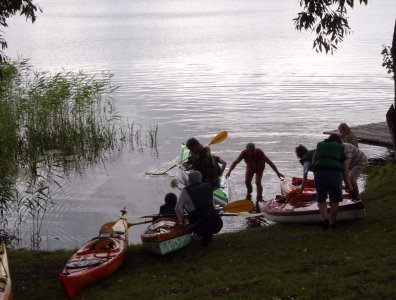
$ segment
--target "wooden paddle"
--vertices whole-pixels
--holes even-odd
[[[217,144],[223,141],[227,138],[228,134],[228,132],[226,131],[222,131],[213,138],[212,139],[209,143],[208,146],[213,144]],[[164,175],[169,171],[178,166],[182,163],[186,161],[189,158],[186,158],[186,159],[175,164],[165,171],[161,172],[155,173],[146,172],[145,175],[149,175],[156,176]]]

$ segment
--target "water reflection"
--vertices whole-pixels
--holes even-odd
[[[57,190],[55,198],[56,205],[48,213],[45,224],[50,248],[77,247],[95,235],[100,225],[117,218],[120,208],[126,205],[131,216],[157,212],[164,195],[172,190],[169,184],[172,177],[147,177],[143,173],[153,170],[164,170],[178,154],[180,144],[193,135],[205,143],[220,131],[229,130],[229,139],[211,149],[230,164],[247,142],[256,142],[286,176],[300,175],[301,167],[294,155],[294,147],[301,143],[312,149],[323,137],[322,132],[336,127],[341,122],[356,125],[384,120],[386,110],[393,100],[392,82],[381,67],[380,49],[382,44],[390,44],[396,8],[395,1],[379,0],[371,3],[369,8],[357,8],[351,12],[350,21],[354,31],[335,56],[318,55],[311,50],[310,33],[296,33],[291,20],[298,10],[296,2],[291,0],[208,1],[155,0],[151,1],[125,0],[52,1],[42,0],[43,13],[34,25],[25,24],[24,20],[14,19],[8,31],[10,54],[19,53],[32,58],[32,63],[43,70],[78,69],[94,72],[110,71],[115,73],[114,81],[120,86],[116,96],[116,102],[121,115],[146,127],[154,123],[159,123],[159,153],[153,153],[136,151],[123,153],[120,158],[64,181],[62,190]],[[231,199],[241,199],[246,194],[243,180],[244,166],[238,166],[230,179]],[[264,195],[267,200],[279,191],[279,181],[269,168],[264,175]],[[245,220],[237,218],[226,218],[224,232],[243,228]],[[386,154],[386,150],[370,146],[361,146],[369,157],[376,157]],[[131,242],[137,243],[144,226],[131,228]],[[177,170],[169,175],[176,176]]]

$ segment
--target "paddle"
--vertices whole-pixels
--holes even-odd
[[[151,221],[141,221],[143,222],[131,223],[126,223],[128,224],[128,228],[132,227],[130,226],[145,224],[153,222]],[[108,222],[102,225],[101,228],[101,229],[104,228],[110,228],[117,222],[115,221],[111,221],[113,222]]]
[[[249,200],[244,199],[242,200],[237,200],[230,203],[221,208],[221,212],[222,211],[235,214],[242,213],[246,213],[253,210],[255,208],[253,202]],[[160,216],[163,217],[175,217],[175,215],[164,215],[152,214],[154,215],[133,216],[127,216],[127,218],[135,219],[144,218],[152,218]]]
[[[217,144],[223,141],[227,138],[228,134],[228,132],[226,131],[222,131],[213,138],[212,139],[209,143],[208,146],[213,144]],[[158,176],[166,174],[169,171],[178,166],[182,163],[186,161],[189,158],[185,158],[187,159],[181,161],[176,164],[175,164],[165,171],[161,172],[155,173],[146,172],[145,175],[149,175]]]
[[[221,210],[225,212],[234,213],[249,212],[255,209],[255,207],[252,201],[250,200],[242,199],[244,200],[237,200],[230,203],[221,208]]]

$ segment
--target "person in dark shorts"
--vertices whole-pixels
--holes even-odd
[[[182,190],[176,205],[176,212],[179,222],[183,224],[184,222],[184,210],[187,210],[189,223],[192,227],[192,231],[198,236],[203,238],[202,245],[205,246],[212,242],[212,236],[220,231],[223,226],[222,220],[219,214],[214,207],[213,194],[211,184],[202,182],[202,174],[198,171],[191,171],[189,174],[189,185]]]
[[[323,224],[323,228],[326,229],[330,227],[334,229],[336,225],[336,219],[340,202],[343,200],[342,185],[344,179],[346,186],[349,190],[351,185],[349,175],[346,171],[346,157],[344,153],[344,147],[339,136],[335,134],[321,142],[318,143],[316,150],[313,156],[313,165],[315,184],[317,194],[316,195],[320,212],[324,220]],[[326,200],[329,195],[330,202],[330,221],[329,219]]]
[[[284,176],[280,173],[275,165],[264,153],[261,149],[255,147],[255,143],[248,143],[245,150],[243,150],[232,164],[226,176],[227,179],[233,170],[240,161],[244,160],[246,164],[245,180],[245,184],[247,189],[247,194],[246,199],[251,200],[251,195],[253,190],[252,183],[253,176],[256,175],[255,181],[257,189],[257,201],[263,201],[263,189],[261,181],[264,171],[266,163],[272,168],[279,178]]]

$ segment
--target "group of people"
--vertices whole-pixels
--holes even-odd
[[[353,201],[360,200],[358,183],[357,182],[358,177],[362,174],[368,163],[367,157],[358,147],[358,142],[356,137],[347,124],[341,123],[338,128],[340,134],[331,134],[327,139],[317,144],[316,150],[308,150],[304,145],[300,145],[295,149],[296,155],[303,166],[303,180],[300,187],[302,194],[306,184],[309,170],[314,173],[316,196],[320,212],[323,218],[323,228],[335,228],[337,215],[339,206],[339,202],[343,202],[343,180],[345,184],[345,189],[350,195]],[[329,217],[326,200],[329,196],[330,204],[330,215]]]
[[[316,199],[323,218],[323,227],[328,228],[335,228],[339,202],[343,201],[343,181],[353,200],[359,200],[358,178],[368,163],[366,155],[358,147],[357,140],[346,123],[342,123],[339,127],[339,134],[333,134],[323,141],[318,143],[316,149],[308,150],[303,144],[296,147],[295,152],[303,167],[303,180],[300,188],[303,193],[308,177],[308,172],[313,171],[316,190]],[[185,223],[185,211],[188,215],[188,221],[196,235],[201,236],[203,245],[208,245],[212,240],[212,236],[220,231],[223,225],[221,218],[215,208],[213,200],[213,190],[220,187],[220,179],[226,168],[226,162],[219,157],[212,155],[209,146],[203,146],[196,138],[190,138],[186,143],[186,147],[190,150],[191,154],[187,161],[183,162],[185,168],[190,170],[188,177],[190,183],[181,192],[179,198],[173,193],[166,194],[165,203],[160,209],[160,215],[176,215],[180,223]],[[243,160],[246,164],[245,183],[247,191],[246,199],[251,200],[253,189],[252,182],[254,175],[257,191],[257,203],[263,200],[262,177],[267,163],[279,178],[284,177],[278,170],[276,166],[260,148],[256,147],[254,143],[248,143],[231,165],[225,176],[228,178],[237,165]],[[326,199],[330,199],[330,217],[328,214]]]

